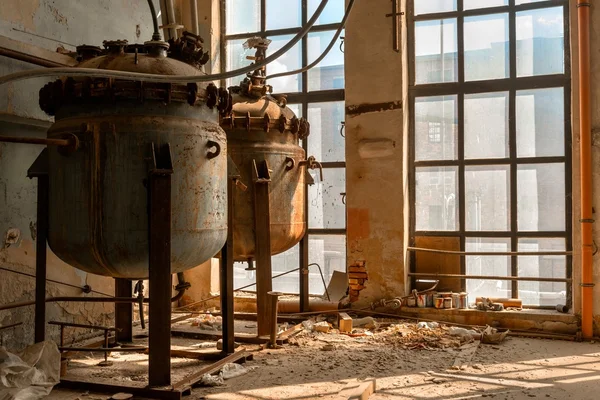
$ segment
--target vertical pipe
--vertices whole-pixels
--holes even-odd
[[[47,174],[38,175],[37,222],[36,251],[36,276],[35,299],[35,317],[34,338],[36,343],[41,342],[45,340],[46,308],[46,285],[47,263],[47,248],[48,220],[48,211],[49,213],[48,202],[49,178]]]
[[[269,344],[271,348],[276,348],[277,346],[278,322],[277,324],[278,308],[278,297],[283,294],[279,292],[274,292],[272,291],[268,293],[270,303],[271,313],[271,323],[270,342]]]
[[[590,1],[577,0],[578,16],[579,77],[580,127],[580,168],[581,190],[581,239],[582,243],[581,256],[581,266],[582,270],[581,277],[582,323],[582,334],[584,338],[593,338],[593,261],[592,257],[593,247],[592,229],[593,225],[592,202],[592,167],[591,134],[590,75]]]
[[[191,29],[190,27],[191,32],[195,34],[199,34],[198,9],[198,0],[190,0],[191,24]]]
[[[122,342],[129,343],[133,341],[133,303],[115,303],[115,314],[116,342]],[[121,278],[115,278],[115,297],[123,297],[132,298],[133,293],[132,288],[132,283],[130,280]]]

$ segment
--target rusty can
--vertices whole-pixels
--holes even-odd
[[[452,305],[452,297],[445,297],[444,299],[443,297],[444,307],[442,308],[449,309],[453,308]]]
[[[434,305],[434,297],[433,293],[427,293],[426,296],[426,307],[433,307]]]
[[[452,296],[452,307],[455,308],[460,308],[460,297],[458,293],[453,293]]]
[[[416,300],[413,296],[409,296],[411,297],[408,297],[406,302],[408,307],[416,307]]]
[[[444,298],[440,296],[441,297],[435,297],[434,300],[434,307],[437,309],[443,309],[444,307]]]
[[[462,292],[459,296],[459,308],[462,309],[468,309],[468,295],[466,292]]]
[[[417,294],[417,298],[416,299],[417,303],[417,307],[421,308],[425,308],[426,306],[426,294]]]

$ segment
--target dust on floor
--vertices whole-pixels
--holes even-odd
[[[279,350],[259,350],[258,346],[244,345],[254,356],[254,360],[247,362],[245,366],[256,367],[246,375],[225,381],[225,386],[209,388],[195,388],[188,400],[198,400],[335,399],[338,393],[352,380],[376,379],[377,393],[371,396],[371,400],[395,399],[470,399],[474,398],[519,399],[541,398],[548,399],[596,399],[600,385],[600,345],[596,343],[581,343],[509,337],[498,345],[474,344],[465,338],[459,339],[440,334],[449,327],[423,330],[408,322],[396,322],[391,326],[384,322],[382,328],[364,336],[352,337],[333,331],[329,333],[304,331]],[[81,393],[59,391],[55,390],[49,399],[84,400],[92,398]],[[424,341],[427,345],[413,346]],[[96,399],[109,399],[107,395]]]

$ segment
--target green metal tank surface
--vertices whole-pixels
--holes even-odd
[[[218,126],[218,111],[206,105],[214,101],[215,86],[196,84],[184,85],[90,78],[69,78],[50,83],[40,91],[40,106],[48,113],[56,116],[56,121],[48,132],[49,139],[75,135],[79,143],[78,149],[70,154],[49,147],[49,246],[56,255],[68,264],[90,273],[120,278],[141,279],[148,277],[148,202],[147,182],[148,172],[153,165],[153,146],[170,145],[173,164],[172,187],[172,274],[198,266],[219,252],[226,240],[227,226],[227,153],[225,132]],[[164,45],[150,43],[146,48],[120,41],[105,43],[106,50],[99,56],[91,46],[80,49],[80,57],[84,58],[78,67],[173,75],[203,75],[195,66],[167,57]]]

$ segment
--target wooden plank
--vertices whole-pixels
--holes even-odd
[[[141,387],[117,385],[72,379],[61,379],[61,380],[57,387],[61,388],[84,391],[88,391],[111,394],[118,392],[126,392],[144,398],[168,400],[181,400],[185,394],[191,394],[189,388],[185,390],[152,389],[147,387]]]
[[[487,298],[493,303],[502,303],[506,309],[506,307],[509,307],[522,308],[522,300],[518,299],[500,298]],[[476,297],[476,302],[482,302],[484,298],[480,297]]]
[[[376,392],[376,382],[375,378],[370,380],[362,381],[356,381],[348,383],[346,387],[339,393],[335,400],[368,400],[370,396]]]
[[[286,343],[289,338],[294,336],[301,332],[304,329],[302,323],[295,325],[278,335],[277,342],[278,344],[282,344]]]
[[[245,361],[248,355],[243,349],[222,359],[210,365],[199,370],[195,373],[185,378],[178,382],[173,385],[173,390],[184,390],[190,388],[195,384],[200,381],[202,377],[206,374],[212,374],[218,372],[225,364],[238,362],[242,360]]]
[[[416,257],[415,272],[420,273],[460,274],[461,274],[461,260],[459,255],[418,252],[414,257]],[[460,251],[460,239],[457,237],[435,237],[417,236],[415,239],[415,247],[446,250]],[[446,291],[461,292],[462,290],[460,279],[441,278],[438,287],[438,291]]]

